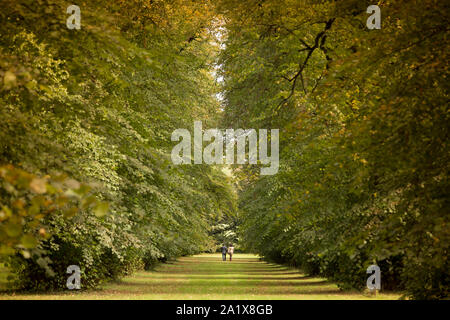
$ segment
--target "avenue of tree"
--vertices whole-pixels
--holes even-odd
[[[216,250],[220,242],[235,242],[236,249],[258,254],[268,260],[295,266],[312,275],[319,275],[335,281],[344,289],[364,289],[367,266],[375,264],[382,269],[382,290],[397,289],[416,299],[437,299],[449,296],[450,280],[448,254],[450,239],[449,210],[449,111],[448,107],[449,11],[445,1],[386,0],[376,3],[358,0],[333,1],[293,0],[87,0],[76,3],[81,9],[81,29],[72,31],[66,25],[68,2],[63,0],[2,1],[0,8],[0,260],[7,265],[15,288],[34,290],[64,289],[68,265],[80,265],[86,289],[171,258]],[[215,128],[244,129],[279,129],[279,167],[276,175],[260,175],[262,164],[210,165],[206,164],[176,165],[171,161],[172,131],[183,127],[193,132],[194,121],[202,121],[203,129]],[[381,8],[381,29],[367,29],[367,7],[376,4]]]

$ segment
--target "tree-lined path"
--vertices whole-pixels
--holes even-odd
[[[219,254],[203,254],[189,257],[183,257],[175,261],[160,265],[153,271],[142,271],[116,282],[110,283],[97,290],[92,290],[79,292],[51,293],[43,295],[26,294],[2,295],[0,299],[120,299],[174,299],[178,300],[197,299],[338,299],[398,299],[399,294],[380,294],[376,297],[357,293],[341,292],[335,284],[321,278],[307,276],[294,269],[283,266],[262,261],[255,255],[247,254],[236,254],[231,261],[222,262]]]
[[[64,0],[20,0],[0,2],[0,285],[8,280],[18,298],[193,299],[260,299],[389,298],[365,296],[367,269],[376,264],[381,274],[380,292],[398,292],[410,299],[448,299],[450,295],[450,161],[449,12],[447,2],[431,0],[342,1],[250,0],[84,0],[72,5]],[[195,255],[217,251],[223,244],[259,256],[237,255],[235,261],[222,263],[220,255]],[[67,290],[68,269],[80,274],[84,291],[75,293]],[[258,257],[302,270],[309,278],[293,270],[259,261]]]

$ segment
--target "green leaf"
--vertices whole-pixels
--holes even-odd
[[[78,208],[76,207],[72,207],[64,211],[64,217],[69,218],[71,218],[77,214],[78,210]]]
[[[107,202],[99,202],[94,208],[93,212],[97,217],[101,217],[107,214],[108,213],[109,205]]]
[[[22,245],[27,249],[31,249],[36,247],[38,243],[38,242],[34,236],[30,234],[25,234],[27,235],[22,236],[21,241]]]
[[[83,209],[87,209],[90,205],[94,204],[96,201],[97,200],[95,196],[90,196],[88,197],[83,199],[81,204]]]
[[[5,245],[1,245],[3,246],[0,246],[0,254],[5,255],[11,255],[15,253],[15,250],[12,248]]]
[[[86,185],[81,185],[79,188],[74,190],[74,192],[78,194],[78,195],[82,197],[87,195],[87,194],[92,188],[90,186]]]
[[[19,224],[11,222],[8,222],[5,226],[5,230],[8,236],[11,237],[16,237],[20,235],[22,231],[22,226]]]

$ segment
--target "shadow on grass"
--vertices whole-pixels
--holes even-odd
[[[330,284],[330,282],[326,281],[291,282],[279,282],[277,283],[273,282],[255,283],[255,281],[249,280],[241,280],[238,282],[224,282],[222,278],[220,281],[216,280],[216,281],[213,280],[210,282],[206,280],[204,281],[192,281],[187,282],[180,280],[178,285],[203,287],[216,287],[220,286],[227,287],[290,287],[315,286],[320,286]],[[165,287],[169,285],[177,284],[177,282],[172,280],[173,281],[159,282],[148,283],[130,282],[128,281],[119,283],[117,284],[128,286],[155,287]]]
[[[104,293],[113,292],[140,294],[201,294],[205,295],[210,294],[223,294],[246,295],[304,295],[313,294],[317,295],[340,294],[339,288],[330,288],[327,282],[283,283],[260,283],[256,285],[251,281],[227,282],[208,282],[182,281],[178,283],[172,281],[148,283],[139,283],[126,281],[118,284],[117,288],[113,287],[109,287],[99,291]],[[322,289],[320,286],[324,286]]]

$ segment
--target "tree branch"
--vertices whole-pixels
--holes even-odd
[[[284,104],[294,95],[297,82],[298,78],[300,78],[305,94],[307,93],[306,89],[304,85],[303,76],[302,74],[307,65],[307,64],[313,53],[317,49],[324,50],[328,50],[324,46],[326,37],[326,33],[331,27],[335,19],[334,17],[326,22],[325,29],[315,36],[314,46],[309,46],[304,40],[300,40],[305,47],[305,51],[309,51],[303,61],[299,63],[299,69],[295,75],[290,79],[287,80],[292,83],[291,89],[289,95],[280,102],[275,109],[276,111]],[[328,61],[327,66],[331,59],[326,55]]]

